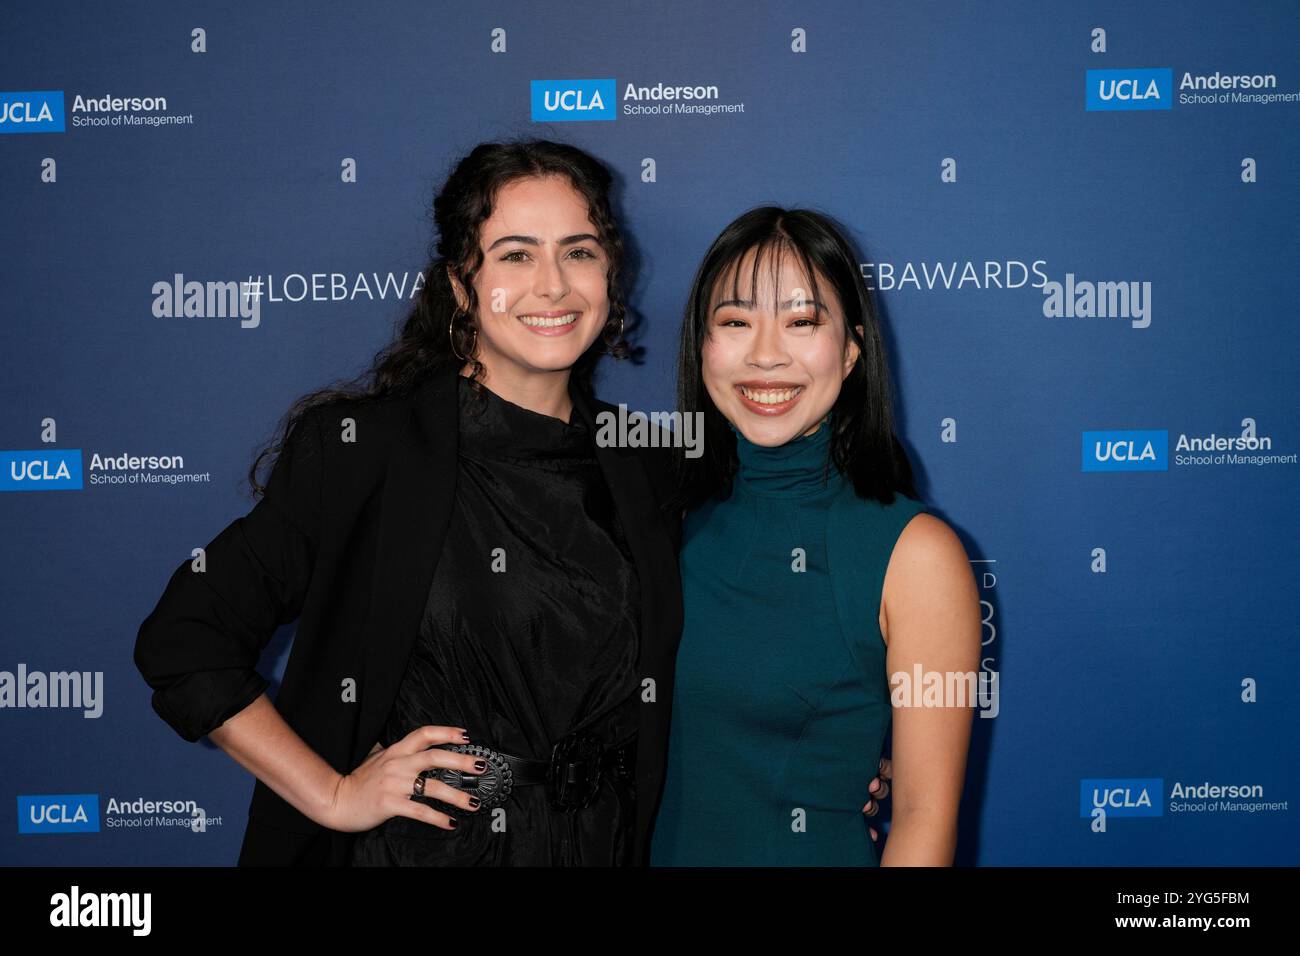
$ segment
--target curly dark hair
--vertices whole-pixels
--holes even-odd
[[[627,306],[624,289],[625,246],[611,204],[612,173],[600,161],[575,146],[550,140],[526,139],[507,142],[481,143],[456,163],[432,202],[432,212],[437,238],[431,245],[422,288],[395,339],[376,354],[370,367],[355,378],[335,383],[302,396],[289,408],[276,430],[274,439],[258,453],[247,475],[254,497],[263,493],[266,486],[257,478],[265,460],[278,458],[295,426],[313,409],[342,399],[365,404],[408,393],[438,370],[465,364],[458,356],[465,356],[472,369],[471,383],[478,389],[484,368],[478,359],[473,317],[479,314],[473,279],[484,262],[480,244],[480,227],[491,215],[499,188],[520,178],[563,175],[584,198],[608,261],[609,315],[601,335],[576,363],[570,375],[577,389],[590,393],[592,371],[603,353],[622,359],[631,354],[623,333]],[[448,270],[456,276],[469,301],[467,311],[459,310]]]

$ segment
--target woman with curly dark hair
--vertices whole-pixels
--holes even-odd
[[[547,141],[481,144],[458,162],[434,202],[438,238],[417,299],[399,335],[361,379],[304,396],[287,413],[281,439],[255,462],[249,478],[261,500],[176,572],[138,635],[134,660],[152,689],[154,709],[187,741],[208,736],[257,778],[240,863],[359,865],[616,865],[642,863],[664,766],[672,661],[681,624],[675,525],[658,506],[668,481],[666,450],[598,447],[591,373],[600,354],[624,355],[623,242],[611,208],[609,170],[578,148]],[[275,703],[254,665],[277,627],[298,618],[298,630]],[[257,478],[263,456],[275,459],[265,486]]]

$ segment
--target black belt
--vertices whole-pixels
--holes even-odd
[[[481,801],[480,810],[504,804],[516,786],[547,784],[551,807],[558,809],[576,809],[588,806],[607,775],[628,779],[635,776],[636,735],[614,747],[606,747],[596,736],[579,733],[566,736],[554,745],[549,760],[537,760],[510,755],[478,744],[440,744],[436,748],[481,757],[487,764],[487,769],[478,775],[447,768],[431,768],[420,775],[477,796]]]

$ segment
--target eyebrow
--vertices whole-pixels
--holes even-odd
[[[542,245],[536,237],[519,235],[509,235],[499,238],[488,247],[488,252],[504,243],[515,242],[533,246]],[[568,236],[560,239],[558,244],[563,246],[585,241],[593,241],[599,243],[598,237],[589,233],[581,233]]]
[[[792,298],[779,303],[780,309],[791,309],[796,301],[815,306],[816,310],[827,311],[826,306],[821,301],[808,297],[798,299]],[[742,299],[729,299],[720,302],[714,306],[713,312],[728,306],[735,306],[750,310],[754,309],[755,305],[752,300]]]

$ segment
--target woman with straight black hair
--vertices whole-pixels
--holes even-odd
[[[894,430],[888,363],[877,317],[853,250],[831,218],[809,210],[762,207],[747,212],[725,228],[705,254],[690,291],[681,338],[677,383],[681,411],[704,413],[704,455],[677,458],[676,507],[687,509],[680,557],[685,621],[677,659],[667,778],[651,847],[651,865],[951,865],[973,700],[930,699],[927,707],[891,691],[891,674],[934,673],[975,677],[980,645],[979,597],[965,551],[955,533],[917,498],[911,466]],[[860,813],[893,716],[894,823],[880,857]]]

